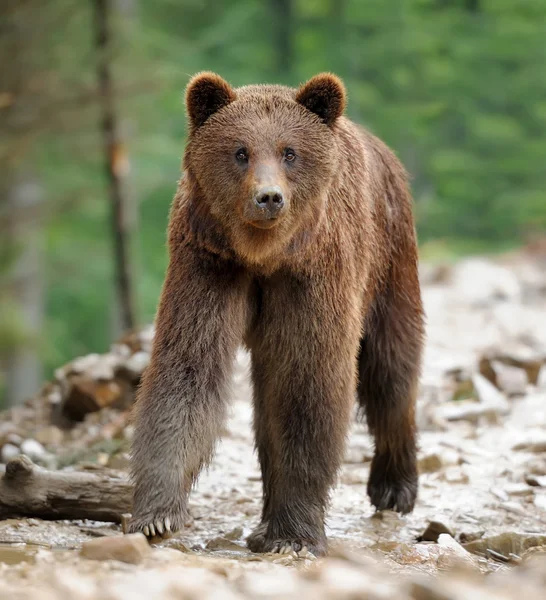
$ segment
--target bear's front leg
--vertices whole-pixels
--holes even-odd
[[[195,250],[182,241],[173,251],[159,306],[151,362],[144,374],[134,413],[135,433],[132,447],[131,472],[135,487],[132,518],[129,528],[131,532],[141,531],[148,537],[168,535],[182,527],[187,513],[188,494],[202,467],[210,460],[225,414],[226,390],[236,349],[241,340],[246,316],[248,279],[240,268],[206,253]]]
[[[306,549],[316,555],[323,555],[328,550],[323,522],[329,494],[344,454],[346,438],[354,404],[356,361],[360,331],[358,302],[349,297],[350,287],[332,278],[293,278],[285,277],[263,284],[259,321],[249,341],[252,355],[256,444],[262,471],[264,504],[261,523],[247,541],[249,548],[256,552],[299,552]]]

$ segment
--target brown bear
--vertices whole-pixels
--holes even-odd
[[[255,552],[299,551],[304,547],[318,556],[327,552],[324,524],[329,492],[341,464],[356,395],[374,437],[375,449],[367,490],[374,507],[407,513],[413,509],[417,491],[415,405],[423,338],[423,319],[411,198],[404,169],[385,144],[343,116],[347,96],[342,82],[332,74],[319,74],[297,89],[273,85],[255,85],[235,89],[214,73],[200,73],[189,82],[186,98],[190,129],[183,164],[184,172],[172,205],[168,237],[170,261],[159,305],[151,363],[144,375],[135,410],[135,430],[132,454],[134,505],[130,531],[143,531],[148,537],[163,536],[183,527],[191,486],[211,457],[224,420],[231,372],[237,347],[243,342],[251,353],[255,440],[263,481],[262,521],[247,542]]]

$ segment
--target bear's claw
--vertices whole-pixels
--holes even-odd
[[[307,546],[296,540],[291,542],[285,541],[278,543],[273,550],[273,553],[283,554],[287,554],[294,553],[300,558],[304,558],[312,554],[309,550]]]
[[[130,523],[129,530],[130,533],[141,532],[149,539],[156,538],[167,538],[180,529],[181,525],[173,527],[173,518],[169,517],[163,517],[165,518],[153,519],[138,519],[134,520]],[[175,524],[178,521],[174,520]]]
[[[262,553],[295,554],[300,558],[326,555],[327,548],[326,545],[326,540],[322,538],[315,540],[305,540],[299,537],[280,539],[274,539],[268,538],[267,534],[268,522],[262,522],[247,539],[247,545],[252,552]]]

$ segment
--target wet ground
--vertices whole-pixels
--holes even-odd
[[[546,270],[541,260],[518,254],[496,261],[470,260],[451,267],[423,267],[423,290],[428,321],[428,337],[418,414],[420,430],[420,494],[414,513],[403,518],[389,511],[375,515],[365,492],[373,448],[365,426],[355,422],[327,521],[332,556],[323,560],[292,555],[251,555],[244,546],[244,539],[259,519],[261,486],[257,460],[252,448],[250,393],[246,372],[249,357],[239,353],[231,416],[211,467],[201,478],[191,500],[192,520],[180,535],[160,545],[133,564],[112,560],[90,560],[78,554],[84,541],[121,534],[119,526],[93,522],[63,522],[20,519],[0,521],[0,598],[288,598],[514,598],[525,589],[528,599],[546,596]],[[85,459],[124,470],[130,429],[125,423],[120,441],[96,445],[103,429],[111,426],[111,415],[105,411],[102,418],[96,413],[50,447],[44,439],[42,463],[58,467],[68,463],[85,440],[93,440],[95,450]],[[24,438],[33,434],[28,415],[13,419]],[[43,423],[36,423],[36,430],[44,431]]]

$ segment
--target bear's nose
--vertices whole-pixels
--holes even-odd
[[[276,217],[284,205],[284,200],[282,192],[279,186],[268,186],[260,189],[255,196],[255,202],[258,208],[262,210],[267,210],[270,219]]]

